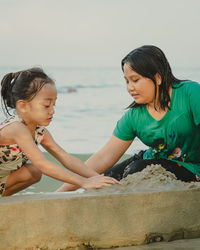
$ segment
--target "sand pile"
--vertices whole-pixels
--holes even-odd
[[[107,192],[117,193],[130,192],[149,192],[147,191],[154,192],[164,191],[175,190],[182,190],[187,189],[200,188],[200,182],[185,182],[178,180],[174,174],[170,172],[165,170],[161,165],[152,165],[154,164],[147,166],[143,171],[133,174],[129,175],[125,178],[121,180],[122,186],[117,185],[111,186],[113,187],[99,189],[98,192],[104,193]],[[85,192],[92,192],[97,191],[92,189],[93,190],[88,190]]]

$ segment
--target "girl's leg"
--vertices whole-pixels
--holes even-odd
[[[2,195],[3,196],[8,196],[18,192],[39,181],[40,181],[42,175],[41,171],[36,168],[31,164],[26,164],[19,169],[11,173],[8,177],[5,185],[5,189]]]
[[[135,158],[135,155],[122,162],[115,165],[106,171],[104,173],[105,176],[109,176],[114,178],[118,180],[118,181],[122,179],[123,178],[123,174],[126,167],[133,162],[134,162]]]
[[[124,172],[127,167],[135,162],[135,161],[140,160],[141,160],[145,151],[141,150],[138,154],[135,154],[131,157],[124,161],[120,163],[115,165],[106,171],[105,171],[104,175],[107,176],[113,177],[118,180],[118,181],[122,179],[123,177]]]

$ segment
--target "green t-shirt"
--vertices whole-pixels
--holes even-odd
[[[137,136],[144,144],[150,147],[144,154],[142,159],[166,159],[174,161],[185,167],[190,171],[200,176],[200,101],[200,84],[190,81],[185,81],[173,85],[170,108],[162,119],[158,121],[153,118],[146,109],[146,106],[142,106],[137,108],[130,108],[117,123],[113,133],[117,137],[125,141],[132,140]]]

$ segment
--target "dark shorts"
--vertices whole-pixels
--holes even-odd
[[[120,180],[126,177],[127,175],[136,173],[137,172],[141,171],[149,165],[154,164],[159,164],[168,171],[172,172],[176,176],[178,180],[187,181],[185,182],[192,181],[196,181],[196,175],[191,172],[182,166],[180,166],[176,163],[172,161],[164,159],[143,159],[142,157],[145,151],[140,151],[139,154],[135,154],[135,155],[120,163],[115,165],[109,169],[105,172],[105,176],[110,176],[118,180]]]

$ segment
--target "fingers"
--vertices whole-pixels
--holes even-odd
[[[111,177],[105,176],[103,177],[108,181],[112,181],[107,183],[119,184],[117,185],[122,185],[119,181]]]
[[[88,177],[88,182],[85,187],[86,188],[94,188],[109,187],[115,184],[122,185],[121,183],[120,183],[115,179],[111,177],[99,175],[100,176],[96,176],[89,178]]]
[[[120,182],[115,179],[111,177],[102,175],[97,175],[99,176],[95,176],[88,178],[85,180],[83,186],[82,184],[82,188],[88,189],[89,188],[98,188],[96,189],[103,187],[109,187],[115,184],[122,185]]]
[[[100,179],[104,181],[106,183],[115,184],[122,185],[119,181],[113,178],[108,176],[101,175],[99,176],[95,176],[96,179]],[[92,178],[94,178],[93,176]]]
[[[111,184],[106,183],[102,183],[100,184],[96,184],[95,188],[94,186],[95,189],[99,189],[103,187],[110,187],[113,185]]]
[[[196,180],[199,181],[200,181],[200,178],[197,174],[196,176]]]

